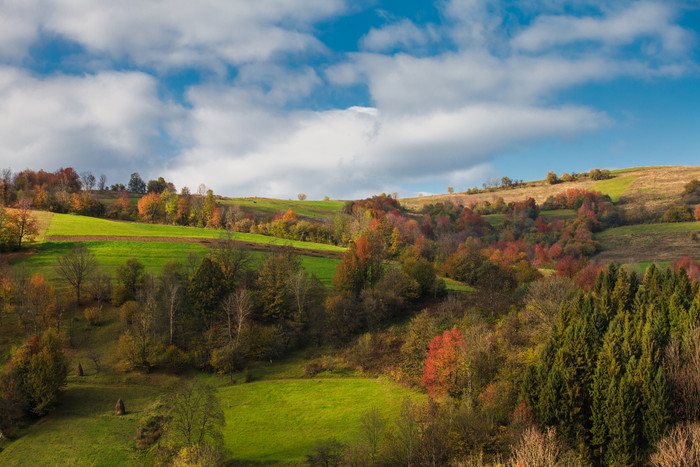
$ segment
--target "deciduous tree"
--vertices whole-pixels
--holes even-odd
[[[79,243],[71,249],[71,251],[65,255],[57,257],[56,273],[67,283],[73,288],[75,292],[77,305],[80,306],[81,302],[81,288],[95,270],[98,265],[94,256],[83,243]]]

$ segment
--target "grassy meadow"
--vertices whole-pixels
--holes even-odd
[[[38,245],[34,254],[21,257],[11,263],[16,266],[23,265],[29,273],[40,273],[56,284],[59,280],[55,268],[58,257],[66,254],[78,243],[85,245],[94,255],[102,270],[113,276],[117,267],[125,262],[127,258],[135,257],[144,265],[147,273],[158,274],[166,262],[174,260],[185,263],[191,253],[195,253],[200,260],[210,248],[197,243],[160,241],[154,242],[106,240],[104,241],[62,242],[47,241]],[[313,273],[326,286],[330,286],[339,260],[334,258],[300,255],[301,264],[309,273]],[[254,262],[261,262],[271,253],[259,251],[250,251],[251,256]]]
[[[271,215],[291,209],[299,215],[317,218],[331,218],[341,210],[345,203],[344,201],[330,200],[326,201],[312,200],[306,201],[273,199],[265,198],[222,198],[216,202],[226,206],[239,206],[243,211]]]
[[[397,417],[403,400],[420,397],[417,393],[382,378],[326,378],[292,379],[257,381],[220,388],[219,394],[223,402],[227,423],[224,433],[225,443],[235,461],[263,463],[277,463],[302,462],[318,443],[331,438],[347,443],[359,438],[361,415],[376,406],[387,420]]]
[[[310,360],[301,351],[286,358],[254,365],[247,371],[253,381],[244,384],[242,374],[233,375],[237,384],[229,385],[227,377],[210,374],[192,374],[185,377],[195,377],[216,387],[225,417],[224,440],[228,465],[285,465],[299,463],[319,443],[332,437],[342,442],[352,442],[360,435],[359,421],[363,413],[377,406],[386,420],[393,421],[405,399],[419,400],[426,396],[383,378],[366,377],[344,366],[340,359],[327,355],[316,355],[317,359],[333,359],[336,370],[322,373],[312,378],[304,376],[304,367]],[[20,429],[12,442],[1,441],[0,466],[25,466],[28,459],[32,459],[32,465],[66,465],[85,466],[124,465],[128,466],[147,465],[151,460],[148,454],[134,450],[134,438],[139,421],[158,397],[168,394],[182,382],[182,377],[168,375],[158,371],[149,374],[125,373],[119,370],[119,359],[116,344],[123,327],[115,309],[109,307],[102,325],[89,328],[81,318],[75,323],[74,346],[67,351],[70,375],[60,404],[55,411],[33,424]],[[127,414],[121,417],[113,415],[114,406],[120,397],[125,403]],[[86,376],[77,377],[72,373],[79,361],[82,365]],[[100,366],[99,371],[92,362],[93,355],[99,356]]]
[[[50,225],[46,233],[47,236],[81,236],[92,235],[114,237],[156,237],[179,238],[195,238],[218,239],[224,235],[224,231],[212,229],[180,226],[121,222],[68,214],[54,214]],[[290,240],[255,234],[234,232],[231,239],[235,240],[256,243],[285,246],[290,245],[294,247],[314,250],[343,252],[345,248],[332,245]]]
[[[635,176],[626,176],[622,177],[618,177],[607,180],[600,181],[594,185],[592,189],[600,192],[609,196],[613,202],[617,203],[623,194],[631,184],[640,177]]]

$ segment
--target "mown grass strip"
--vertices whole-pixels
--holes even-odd
[[[618,177],[607,180],[600,181],[593,186],[592,190],[600,192],[609,196],[613,202],[618,202],[622,195],[633,182],[639,178],[636,176],[628,176],[624,177]]]

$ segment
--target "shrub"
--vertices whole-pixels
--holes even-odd
[[[662,222],[681,222],[692,221],[694,216],[693,210],[687,205],[681,206],[671,206],[664,214],[662,218]]]
[[[555,429],[550,427],[543,433],[536,428],[532,427],[526,429],[514,451],[509,464],[515,466],[550,466],[559,465],[562,453],[562,447],[557,439]]]
[[[604,180],[612,178],[612,176],[609,170],[605,169],[601,170],[596,168],[597,169],[592,169],[589,173],[590,178],[594,180]]]
[[[684,194],[693,194],[700,193],[700,180],[696,179],[694,179],[687,183],[684,187]]]
[[[96,326],[101,323],[101,319],[102,311],[101,306],[94,307],[89,307],[85,308],[84,312],[84,316],[87,322],[92,326]]]
[[[656,452],[651,456],[650,461],[652,465],[663,467],[677,466],[679,467],[700,465],[700,424],[696,423],[686,423],[675,427],[665,436],[660,440],[656,446]]]

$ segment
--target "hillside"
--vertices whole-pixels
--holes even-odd
[[[570,188],[597,190],[610,195],[623,206],[631,208],[642,205],[654,212],[663,212],[667,207],[681,198],[684,185],[690,180],[700,178],[700,167],[662,166],[664,167],[640,167],[611,171],[614,178],[610,180],[596,181],[586,177],[572,182],[563,182],[552,185],[543,180],[526,182],[525,186],[514,188],[495,188],[491,191],[475,194],[460,193],[417,197],[418,198],[401,198],[402,204],[411,209],[418,210],[426,204],[449,201],[466,205],[471,200],[478,202],[488,201],[492,202],[502,196],[505,202],[518,201],[531,197],[542,204],[546,199]]]
[[[131,210],[123,220],[35,211],[37,235],[18,252],[2,253],[11,267],[0,269],[0,354],[10,363],[0,375],[0,401],[18,398],[12,378],[24,378],[22,358],[44,358],[37,345],[59,332],[68,375],[51,411],[0,418],[2,465],[104,464],[147,465],[195,456],[165,421],[178,412],[164,403],[194,382],[212,391],[214,408],[225,422],[217,442],[207,444],[225,465],[337,465],[434,465],[509,462],[545,429],[557,430],[556,448],[566,459],[605,464],[645,463],[666,429],[690,418],[682,375],[697,373],[693,362],[662,363],[677,342],[700,342],[697,283],[700,273],[700,221],[689,221],[695,210],[683,207],[685,185],[700,174],[700,168],[654,167],[618,170],[607,180],[582,179],[550,185],[541,181],[485,193],[446,195],[400,200],[383,195],[349,202],[207,197],[210,208],[206,217],[199,198],[189,198],[198,214],[183,225],[161,213],[149,221],[140,201],[157,199],[151,194],[127,200]],[[86,278],[81,305],[58,263],[81,251],[99,271]],[[635,418],[625,412],[622,397],[637,397],[645,416]],[[669,206],[682,207],[683,222],[660,222]],[[660,336],[637,339],[627,329],[657,330]],[[602,444],[590,435],[592,425],[611,434]],[[654,338],[661,351],[652,356],[641,342]],[[128,406],[124,417],[112,414],[118,397]],[[639,434],[633,440],[614,433],[617,425]],[[618,376],[595,369],[613,359]],[[639,371],[662,378],[661,382],[631,377]],[[607,389],[593,401],[592,383]],[[581,397],[569,400],[562,381]],[[90,200],[91,193],[75,193],[73,200]],[[614,345],[631,354],[608,353]],[[685,255],[681,273],[673,267]],[[571,416],[579,428],[567,429]],[[24,408],[37,401],[26,396]],[[568,356],[587,355],[585,362]]]

